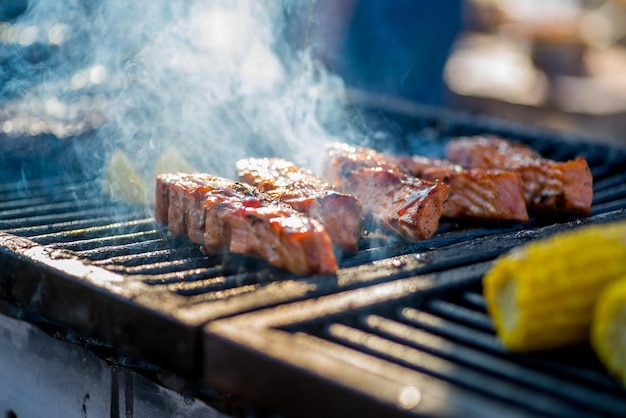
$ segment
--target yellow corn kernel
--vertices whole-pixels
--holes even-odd
[[[588,341],[594,305],[600,293],[606,285],[626,273],[626,222],[621,221],[607,224],[587,226],[561,233],[545,239],[530,242],[496,259],[491,269],[483,278],[483,291],[487,304],[487,309],[493,320],[498,337],[507,348],[518,351],[528,351],[554,348]]]
[[[103,183],[104,192],[108,194],[114,199],[124,201],[138,205],[147,205],[149,202],[149,193],[146,184],[126,153],[120,149],[115,149],[112,154],[106,167],[105,175]]]
[[[591,329],[591,344],[601,362],[603,363],[609,372],[618,378],[626,385],[626,276],[622,276],[622,278],[608,286],[601,294],[596,304]]]

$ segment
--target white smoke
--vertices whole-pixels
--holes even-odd
[[[16,56],[13,75],[0,92],[3,100],[15,107],[15,100],[44,119],[59,121],[66,127],[86,120],[98,125],[96,146],[80,148],[89,167],[91,158],[103,160],[115,149],[124,149],[141,173],[148,176],[156,161],[174,150],[197,170],[233,177],[235,160],[250,156],[277,156],[291,159],[309,166],[323,143],[331,140],[319,120],[326,115],[336,116],[343,106],[343,83],[339,78],[327,72],[311,57],[307,43],[307,26],[312,24],[310,12],[313,1],[235,0],[198,0],[184,1],[154,0],[143,2],[120,0],[31,0],[28,9],[12,23],[0,28],[0,34],[21,50],[40,51],[45,56],[30,60]],[[15,126],[4,123],[9,130]]]

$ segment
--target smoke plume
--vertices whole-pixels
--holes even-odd
[[[30,0],[26,10],[9,23],[3,23],[0,34],[4,43],[13,47],[0,92],[5,122],[0,127],[6,135],[17,129],[21,112],[35,115],[45,121],[40,130],[52,129],[57,136],[71,135],[75,126],[97,127],[89,147],[76,144],[86,169],[101,168],[92,161],[106,161],[114,151],[122,150],[145,179],[149,179],[161,165],[178,161],[195,170],[233,177],[235,160],[250,156],[275,156],[288,158],[305,165],[311,165],[323,144],[331,139],[323,127],[324,115],[336,116],[343,106],[343,81],[326,71],[311,57],[307,43],[308,26],[318,24],[311,17],[312,3],[308,1],[211,0],[130,2],[123,0]]]

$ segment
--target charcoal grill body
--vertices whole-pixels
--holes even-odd
[[[386,131],[386,142],[364,144],[383,150],[438,153],[453,136],[493,133],[525,142],[549,158],[560,160],[582,156],[588,160],[594,177],[594,201],[589,218],[534,218],[524,223],[489,224],[444,220],[432,239],[412,244],[379,237],[364,237],[358,254],[341,260],[337,275],[300,278],[248,257],[205,257],[194,244],[171,235],[151,217],[151,210],[113,201],[102,193],[98,179],[72,170],[51,176],[49,165],[32,163],[21,150],[2,155],[11,172],[2,174],[0,189],[0,299],[8,306],[3,315],[18,317],[37,326],[56,330],[53,335],[75,335],[74,341],[116,364],[194,383],[183,387],[195,396],[213,401],[207,393],[221,392],[256,408],[281,414],[312,416],[418,416],[423,415],[474,416],[626,416],[626,392],[603,369],[587,346],[534,355],[518,355],[506,352],[497,342],[481,296],[480,279],[495,257],[518,245],[583,225],[626,219],[626,147],[445,110],[406,106],[390,109],[370,108],[361,102],[348,119],[328,126],[331,131],[367,121],[366,128]],[[48,161],[68,150],[61,144],[46,155]]]

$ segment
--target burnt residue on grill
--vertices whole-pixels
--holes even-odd
[[[8,152],[0,160],[11,161],[10,172],[0,175],[0,295],[23,318],[36,318],[77,335],[122,354],[118,358],[137,359],[137,368],[148,362],[189,379],[196,379],[275,411],[300,414],[304,408],[320,415],[403,416],[417,413],[452,414],[462,411],[479,415],[604,415],[622,406],[623,391],[597,364],[588,347],[538,355],[515,355],[505,352],[497,343],[480,294],[480,278],[493,259],[517,245],[586,224],[626,219],[626,148],[444,111],[392,113],[359,108],[353,118],[341,123],[367,123],[366,130],[387,128],[386,142],[366,144],[379,149],[437,153],[451,136],[492,132],[525,142],[547,157],[561,160],[581,155],[589,161],[594,178],[592,214],[586,218],[533,218],[523,223],[484,223],[444,220],[432,239],[412,244],[372,231],[362,238],[358,254],[341,259],[337,275],[301,278],[274,268],[257,259],[235,255],[205,256],[194,243],[173,236],[153,220],[151,209],[113,200],[103,192],[100,179],[82,170],[80,163],[55,166],[55,157],[73,148],[71,140],[55,148],[48,165]]]

